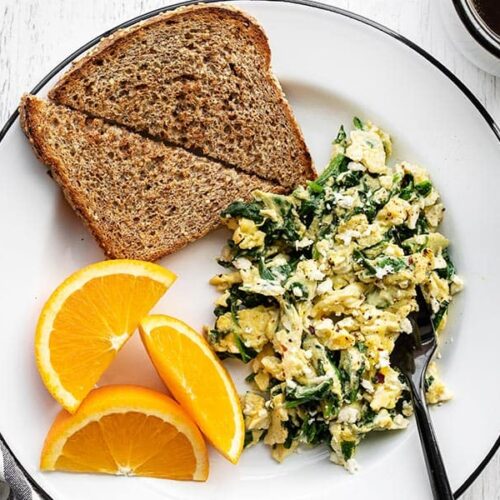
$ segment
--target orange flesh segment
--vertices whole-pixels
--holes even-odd
[[[140,326],[141,337],[160,376],[176,399],[198,425],[209,441],[227,458],[234,463],[238,461],[244,443],[244,426],[239,398],[229,375],[206,341],[186,324],[176,319],[161,315],[144,318]]]
[[[92,391],[76,413],[72,415],[63,410],[55,421],[48,435],[42,452],[41,469],[77,472],[88,472],[121,475],[145,476],[185,480],[206,480],[208,473],[208,459],[206,447],[199,431],[184,411],[166,395],[137,386],[109,386]],[[117,392],[122,401],[117,404],[115,396]]]
[[[49,342],[51,363],[58,374],[61,382],[78,400],[82,400],[95,385],[102,374],[112,362],[118,351],[135,330],[140,320],[163,295],[167,289],[164,285],[142,277],[131,277],[127,275],[112,275],[101,278],[92,279],[66,300],[60,312],[55,319]],[[136,289],[141,291],[141,296],[135,296]],[[125,335],[114,344],[115,338]]]
[[[35,347],[37,366],[42,379],[49,392],[67,410],[74,413],[83,399],[95,385],[120,350],[136,329],[139,322],[151,309],[175,280],[175,275],[161,266],[145,262],[123,259],[92,264],[76,272],[64,281],[52,294],[42,309],[36,330]]]

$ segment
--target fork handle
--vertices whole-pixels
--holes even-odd
[[[420,440],[424,450],[424,455],[434,499],[437,500],[453,500],[454,498],[447,476],[446,470],[441,456],[425,400],[423,387],[418,388],[414,386],[413,381],[409,380],[412,388],[414,412],[418,428]]]

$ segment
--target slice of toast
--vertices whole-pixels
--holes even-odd
[[[246,199],[254,189],[282,192],[284,188],[255,176],[249,175],[197,156],[180,148],[165,145],[83,114],[32,96],[23,96],[20,108],[21,124],[39,159],[49,167],[55,180],[59,183],[69,203],[85,222],[106,254],[113,258],[130,258],[154,261],[183,247],[188,243],[201,237],[219,225],[221,211],[234,199]]]
[[[77,62],[50,92],[49,97],[56,102],[127,127],[142,134],[201,153],[205,156],[290,188],[316,177],[309,153],[300,130],[278,82],[272,73],[270,65],[270,49],[265,33],[253,18],[232,7],[211,4],[192,6],[161,14],[139,24],[117,32],[105,39],[90,53]]]

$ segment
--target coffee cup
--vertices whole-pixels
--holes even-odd
[[[500,76],[500,0],[439,0],[441,14],[446,30],[459,50],[476,66],[493,75]]]

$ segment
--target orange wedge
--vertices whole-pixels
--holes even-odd
[[[179,405],[166,395],[139,386],[117,385],[95,389],[88,395],[75,414],[71,414],[64,410],[59,413],[47,435],[41,456],[40,466],[42,470],[53,471],[87,472],[133,476],[147,476],[172,479],[206,481],[209,469],[207,449],[200,431]]]
[[[42,310],[37,326],[35,342],[36,361],[42,380],[53,397],[69,412],[75,411],[137,327],[138,323],[151,309],[175,280],[175,275],[161,266],[141,261],[127,260],[114,260],[93,264],[75,273],[65,280],[52,294]]]
[[[143,319],[139,326],[141,337],[150,357],[160,376],[181,406],[187,411],[213,446],[233,463],[237,462],[243,449],[245,430],[239,398],[229,375],[204,338],[182,321],[165,315],[152,315]]]

